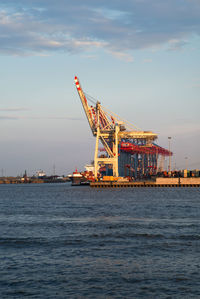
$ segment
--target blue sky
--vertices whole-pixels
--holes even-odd
[[[174,155],[171,164],[184,169],[186,162],[190,168],[200,168],[200,122],[199,118],[200,104],[200,0],[118,0],[102,1],[88,0],[75,2],[67,0],[53,1],[38,0],[32,1],[27,0],[9,1],[0,0],[0,99],[1,148],[0,171],[7,175],[18,175],[26,169],[30,175],[41,168],[51,175],[54,163],[58,174],[68,174],[76,167],[83,169],[84,165],[93,159],[95,141],[89,129],[74,83],[74,75],[78,76],[84,90],[111,110],[144,130],[152,130],[159,135],[158,144],[168,148],[168,136],[172,136],[171,145]]]

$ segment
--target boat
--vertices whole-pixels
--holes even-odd
[[[89,185],[89,182],[88,182],[86,177],[81,173],[77,171],[77,168],[73,173],[73,174],[68,176],[70,179],[72,183],[71,185],[73,186],[88,185]]]

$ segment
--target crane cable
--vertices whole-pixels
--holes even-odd
[[[117,120],[121,121],[125,124],[126,124],[129,129],[133,129],[139,131],[143,131],[142,129],[134,125],[128,121],[123,119],[115,113],[111,111],[107,108],[101,105],[101,106],[105,112],[105,113],[109,115],[109,117],[114,116]],[[97,100],[93,97],[88,94],[89,93],[84,92],[84,93],[86,96],[88,101],[89,101],[95,105],[96,105]]]

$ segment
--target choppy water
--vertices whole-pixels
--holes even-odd
[[[196,188],[163,188],[105,189],[91,189],[87,187],[72,187],[68,184],[44,184],[42,185],[0,185],[0,298],[137,298],[200,298],[200,190]]]

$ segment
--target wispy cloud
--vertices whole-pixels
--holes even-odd
[[[67,116],[62,116],[56,115],[58,116],[52,115],[33,115],[33,112],[32,115],[27,115],[27,113],[22,114],[20,113],[26,111],[24,112],[30,111],[30,109],[23,107],[3,107],[5,108],[0,108],[1,115],[0,116],[0,120],[37,120],[42,119],[61,120],[80,121],[84,120],[83,119],[79,117]],[[7,112],[16,112],[15,115],[11,115],[5,114]]]
[[[0,111],[3,112],[18,112],[25,111],[29,111],[29,109],[25,108],[0,108]]]
[[[191,83],[188,87],[191,88],[200,88],[200,78],[193,78],[192,82]]]
[[[174,51],[179,50],[185,46],[190,36],[196,35],[200,35],[200,4],[199,0],[170,0],[166,1],[150,0],[125,0],[96,1],[86,0],[78,0],[74,2],[70,0],[64,0],[57,2],[54,0],[39,0],[35,1],[29,0],[1,0],[0,25],[0,53],[10,55],[47,55],[52,52],[57,51],[72,53],[88,52],[88,50],[104,49],[117,57],[128,61],[132,61],[131,56],[129,52],[135,49],[156,48],[168,44],[168,49]]]
[[[4,116],[0,115],[0,120],[17,120],[20,118],[13,116]]]
[[[168,45],[168,50],[171,51],[175,51],[180,50],[184,48],[184,46],[188,44],[188,41],[179,39],[171,39],[173,40],[169,40]]]
[[[60,116],[21,116],[5,115],[0,115],[0,120],[49,120],[58,120],[75,121],[83,121],[83,119],[78,117]]]
[[[199,84],[195,84],[191,85],[191,87],[198,88],[200,88],[200,82]]]
[[[114,51],[108,51],[110,52],[116,57],[121,60],[123,60],[127,62],[133,62],[134,60],[132,56],[132,55],[129,54],[124,52]]]
[[[77,117],[61,116],[33,116],[29,117],[22,118],[24,119],[34,119],[32,120],[36,119],[34,120],[44,119],[59,120],[64,120],[77,121],[81,121],[84,119],[82,118]]]

